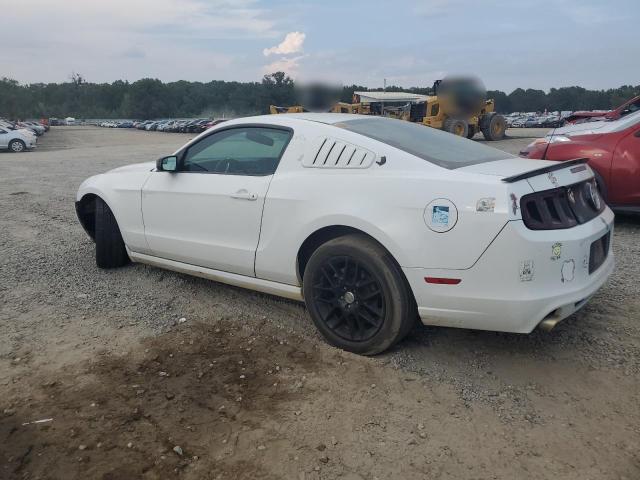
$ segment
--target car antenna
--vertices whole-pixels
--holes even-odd
[[[544,155],[543,153],[542,159],[546,159],[547,152],[552,139],[555,133],[555,130],[559,127],[554,127],[545,148]]]

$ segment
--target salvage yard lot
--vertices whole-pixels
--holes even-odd
[[[389,353],[366,359],[330,348],[319,337],[301,304],[141,265],[103,272],[94,267],[93,245],[76,220],[73,201],[78,185],[88,176],[129,163],[151,160],[173,152],[193,135],[82,127],[53,127],[34,152],[0,156],[0,478],[208,479],[223,478],[387,479],[441,478],[640,479],[640,220],[628,217],[617,218],[613,244],[618,266],[612,278],[584,309],[551,331],[522,335],[440,328],[418,327]],[[509,130],[510,138],[490,145],[516,153],[545,129]]]

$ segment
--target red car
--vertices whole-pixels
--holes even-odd
[[[610,111],[577,111],[566,117],[564,119],[566,123],[581,123],[587,121],[601,120],[602,118],[610,120],[615,120],[634,112],[640,110],[640,96],[637,96],[626,102],[615,109]]]
[[[545,137],[536,140],[519,153],[526,158],[562,161],[587,157],[589,165],[595,172],[597,182],[603,196],[612,209],[621,212],[629,212],[640,213],[640,110],[615,120],[606,120],[570,125],[554,130]]]

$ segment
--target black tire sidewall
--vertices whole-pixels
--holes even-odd
[[[318,248],[311,257],[305,269],[303,283],[303,291],[307,308],[314,323],[320,332],[330,344],[351,352],[366,355],[373,355],[384,351],[402,338],[409,330],[408,321],[412,325],[415,318],[412,307],[415,303],[412,296],[408,293],[405,279],[395,262],[384,249],[364,235],[348,235],[328,242]],[[371,275],[379,282],[384,296],[385,306],[385,316],[383,325],[373,337],[363,342],[353,342],[340,337],[328,328],[322,319],[313,300],[313,279],[319,267],[330,258],[348,256],[364,265]]]
[[[95,241],[96,263],[99,268],[114,268],[124,266],[129,262],[129,258],[126,249],[121,233],[114,215],[108,205],[101,198],[97,198],[95,205]]]

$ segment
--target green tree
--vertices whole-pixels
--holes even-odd
[[[294,81],[283,72],[275,72],[265,76],[258,82],[242,82],[213,80],[207,83],[183,81],[164,83],[157,79],[145,78],[132,83],[120,80],[109,83],[91,83],[80,74],[72,73],[68,82],[21,84],[9,78],[0,78],[0,116],[15,119],[47,117],[108,118],[134,118],[138,119],[176,117],[223,116],[227,117],[268,112],[269,104],[285,106],[297,103]],[[629,99],[640,94],[640,86],[625,85],[618,88],[603,90],[588,90],[578,86],[551,88],[547,94],[541,90],[518,88],[509,94],[496,90],[488,90],[488,98],[494,98],[499,112],[522,111],[606,109],[614,108]],[[355,85],[344,86],[338,93],[341,101],[352,102],[353,91],[367,91],[366,87]],[[431,86],[404,88],[395,85],[387,86],[387,91],[407,90],[413,93],[431,94]]]

